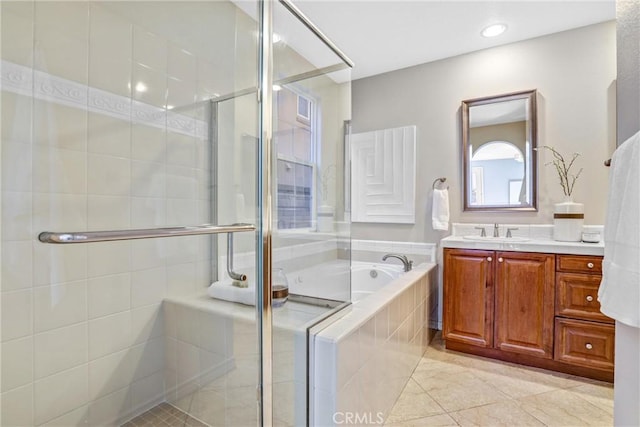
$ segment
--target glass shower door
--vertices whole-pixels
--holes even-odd
[[[313,375],[308,370],[308,330],[350,299],[348,215],[344,192],[344,122],[350,118],[349,61],[288,1],[85,2],[81,1],[1,1],[1,56],[0,341],[1,345],[0,422],[1,426],[166,424],[173,425],[306,425]],[[288,302],[271,310],[272,268],[282,268],[290,284]]]
[[[272,271],[280,269],[289,281],[289,300],[282,306],[272,310],[272,344],[270,353],[272,370],[273,425],[297,426],[309,425],[313,403],[311,390],[315,384],[315,374],[310,359],[309,345],[311,328],[329,317],[351,300],[350,277],[350,225],[345,206],[345,173],[344,145],[345,121],[351,117],[350,61],[289,1],[273,2],[273,81],[272,118],[273,144],[271,156],[272,174],[271,190],[273,202],[272,231]]]
[[[1,426],[62,425],[123,425],[135,417],[153,425],[168,423],[227,425],[254,424],[259,410],[257,398],[259,349],[255,307],[211,298],[206,291],[211,283],[225,279],[226,234],[192,235],[207,230],[175,227],[245,222],[258,225],[255,193],[257,165],[246,153],[255,150],[258,129],[257,82],[258,22],[231,2],[1,2],[2,21],[1,260]],[[255,251],[255,232],[233,229],[237,253]],[[239,256],[236,267],[250,273],[256,258]],[[54,233],[47,237],[64,243],[44,243],[37,238],[44,230]],[[227,188],[240,188],[244,198],[227,196]],[[173,237],[148,238],[166,232]],[[256,10],[258,3],[243,2]]]

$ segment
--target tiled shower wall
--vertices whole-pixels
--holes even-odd
[[[209,283],[210,251],[207,238],[196,237],[60,246],[39,243],[36,239],[41,230],[70,231],[151,227],[205,223],[210,219],[209,171],[205,108],[167,110],[168,106],[188,105],[211,96],[215,89],[215,66],[191,54],[184,47],[134,24],[103,6],[81,2],[2,2],[2,331],[2,425],[102,425],[118,421],[162,398],[164,353],[161,301],[165,296],[187,294]]]

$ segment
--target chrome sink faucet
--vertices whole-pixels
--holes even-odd
[[[494,225],[493,237],[500,237],[499,234],[499,226],[496,222]]]
[[[382,257],[382,261],[386,261],[389,258],[396,258],[403,262],[404,267],[404,271],[407,272],[411,271],[413,263],[413,261],[409,260],[406,256],[401,254],[400,254],[391,253],[387,254]]]

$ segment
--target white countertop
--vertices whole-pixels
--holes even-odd
[[[511,242],[499,241],[499,242],[467,240],[461,236],[450,236],[441,240],[441,244],[443,248],[475,249],[486,250],[513,251],[580,255],[589,255],[604,256],[604,243],[563,242],[545,239],[533,239],[522,242]]]

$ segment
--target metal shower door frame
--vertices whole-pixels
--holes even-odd
[[[256,305],[258,309],[257,318],[260,361],[258,391],[259,411],[258,426],[271,426],[273,421],[272,322],[272,248],[273,226],[273,174],[271,162],[273,151],[273,27],[274,5],[276,1],[284,7],[315,35],[349,67],[353,68],[353,62],[307,17],[289,0],[259,0],[259,36],[258,75],[259,127],[258,180],[257,184],[259,220],[256,232],[257,239],[256,266],[262,273],[261,281],[256,286]]]

